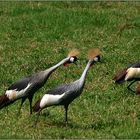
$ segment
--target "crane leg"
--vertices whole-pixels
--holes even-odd
[[[17,116],[18,114],[19,116],[23,103],[25,102],[26,98],[22,98],[21,102],[18,112]]]
[[[136,92],[130,88],[132,84],[133,84],[137,81],[135,80],[131,82],[127,87],[127,89],[133,92],[134,93]]]
[[[30,116],[32,113],[32,102],[33,96],[29,96],[28,99],[29,99],[30,107]]]
[[[64,105],[65,111],[65,121],[67,125],[68,123],[67,115],[68,111],[68,105]]]
[[[8,115],[8,106],[4,107],[6,108],[6,111]]]
[[[37,113],[37,115],[34,125],[36,128],[37,122],[38,122],[41,110],[41,108]]]

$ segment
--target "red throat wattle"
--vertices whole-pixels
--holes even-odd
[[[90,68],[94,66],[92,65],[94,64],[90,65]]]
[[[64,63],[64,66],[67,67],[70,65],[68,63]]]

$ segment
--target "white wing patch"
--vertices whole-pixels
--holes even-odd
[[[140,68],[134,68],[130,67],[127,71],[127,73],[125,77],[125,80],[128,80],[132,78],[140,78]]]
[[[26,88],[19,91],[16,90],[18,89],[11,90],[7,90],[5,94],[6,94],[10,101],[11,99],[13,101],[14,100],[22,97],[25,96],[26,91],[27,91],[31,84],[32,83],[29,83]]]
[[[59,104],[60,100],[67,92],[66,92],[64,93],[60,95],[59,95],[45,94],[42,98],[40,103],[40,107],[43,108],[47,106],[49,106]]]

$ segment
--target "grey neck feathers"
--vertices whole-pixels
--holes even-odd
[[[91,61],[89,60],[85,68],[85,69],[82,74],[80,78],[80,82],[83,86],[84,85],[86,76],[91,64]]]
[[[44,71],[44,73],[46,76],[51,74],[53,72],[60,66],[69,60],[69,57],[68,57],[64,59],[55,65]]]

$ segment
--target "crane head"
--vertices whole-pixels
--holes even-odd
[[[72,63],[76,64],[77,59],[78,60],[77,56],[79,53],[80,52],[76,49],[72,49],[69,53],[68,56],[68,60],[64,63],[64,67],[65,65],[66,67],[70,64]]]
[[[101,59],[100,55],[98,55],[93,59],[94,63],[98,62],[102,62],[99,60]]]
[[[72,56],[68,58],[70,59],[66,62],[64,64],[65,67],[69,67],[67,66],[72,63],[76,64],[76,61],[79,59],[75,56]]]
[[[101,53],[99,49],[97,48],[93,48],[95,49],[90,49],[88,52],[88,58],[91,63],[91,66],[97,62],[100,62],[100,58],[101,60],[100,55]]]
[[[97,55],[97,56],[92,59],[94,60],[91,60],[91,64],[89,65],[91,66],[96,63],[98,62],[102,62],[100,60],[100,55]]]

